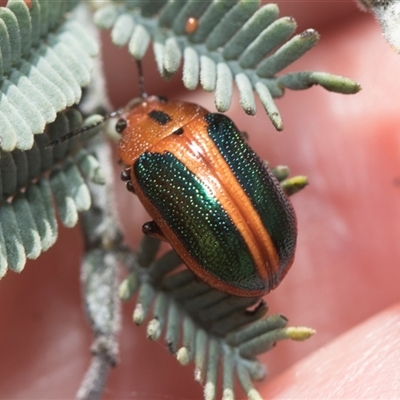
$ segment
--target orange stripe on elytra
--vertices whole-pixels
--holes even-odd
[[[207,284],[216,289],[224,292],[228,292],[234,295],[246,297],[252,297],[264,295],[265,291],[261,290],[257,291],[252,291],[244,290],[229,284],[229,282],[222,281],[215,276],[209,273],[203,266],[196,262],[171,228],[165,222],[160,213],[157,209],[142,192],[134,177],[132,181],[135,191],[146,210],[149,213],[160,228],[168,241],[182,259],[185,264],[201,279]]]
[[[245,241],[254,260],[259,276],[264,280],[268,279],[270,290],[274,286],[272,277],[279,269],[279,259],[275,247],[258,214],[248,197],[245,193],[216,146],[209,136],[204,134],[207,124],[203,119],[195,119],[183,126],[184,132],[177,141],[173,136],[168,136],[150,148],[149,151],[160,152],[169,151],[178,159],[213,193],[230,217]],[[215,175],[216,179],[212,179]]]
[[[201,265],[195,261],[170,227],[166,224],[157,208],[146,198],[134,178],[132,181],[135,187],[135,191],[146,210],[154,219],[171,245],[182,259],[185,264],[201,279],[212,287],[223,292],[227,292],[233,295],[245,297],[253,297],[265,295],[265,290],[257,290],[251,291],[242,289],[232,285],[225,281],[223,281],[211,274]]]

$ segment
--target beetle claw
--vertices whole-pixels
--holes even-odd
[[[143,224],[142,228],[142,232],[146,235],[161,240],[166,241],[166,239],[164,235],[157,224],[153,221],[150,221]]]
[[[122,171],[121,170],[121,174],[120,177],[122,181],[126,182],[130,180],[130,168],[127,168]]]
[[[132,183],[131,180],[127,180],[129,181],[126,181],[126,188],[129,192],[134,193],[135,193],[135,191]]]

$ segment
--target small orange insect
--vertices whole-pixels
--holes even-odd
[[[198,21],[196,18],[192,17],[189,17],[187,21],[185,26],[185,30],[187,34],[191,34],[195,32],[197,30],[198,26]]]

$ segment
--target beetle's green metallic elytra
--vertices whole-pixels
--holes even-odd
[[[212,192],[172,154],[168,152],[163,154],[155,153],[143,153],[134,165],[134,172],[141,190],[146,197],[152,200],[153,205],[161,211],[164,221],[173,231],[182,246],[186,249],[190,249],[190,256],[200,265],[206,265],[208,273],[223,281],[232,282],[243,291],[265,290],[265,283],[259,277],[251,256],[247,249],[246,243],[227,212]]]

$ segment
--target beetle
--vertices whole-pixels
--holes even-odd
[[[184,262],[198,277],[211,287],[235,296],[254,297],[266,294],[280,283],[292,264],[296,248],[297,227],[294,209],[275,178],[261,158],[253,151],[231,119],[222,114],[209,112],[199,105],[181,101],[172,101],[156,96],[143,96],[134,100],[120,111],[116,129],[121,135],[118,147],[118,155],[125,167],[121,175],[129,190],[135,193],[153,220],[143,225],[143,233],[168,241]]]

